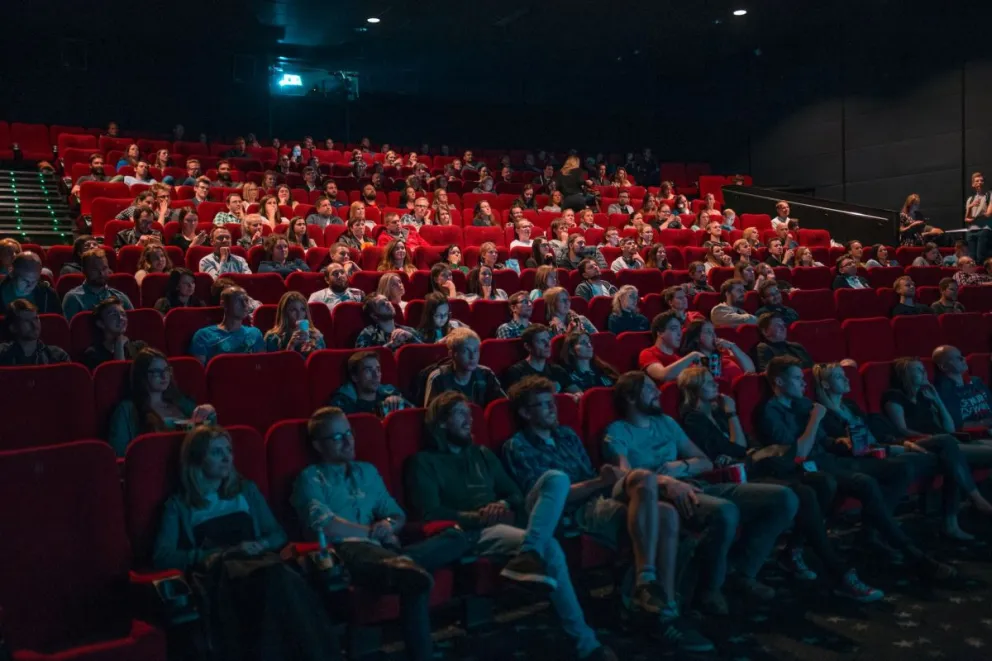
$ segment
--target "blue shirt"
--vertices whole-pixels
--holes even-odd
[[[63,302],[63,310],[67,319],[71,319],[76,314],[83,311],[91,310],[101,301],[114,296],[119,299],[123,308],[130,311],[134,308],[128,297],[118,290],[108,287],[95,290],[85,283],[66,293]]]
[[[190,354],[196,357],[204,356],[204,364],[216,355],[233,353],[244,354],[265,352],[265,346],[261,331],[255,327],[243,326],[235,332],[229,332],[217,326],[210,326],[198,330],[193,337],[190,347]]]
[[[365,462],[354,461],[347,464],[322,464],[312,465],[303,470],[295,481],[291,501],[299,519],[303,524],[305,537],[314,539],[314,530],[334,517],[356,524],[367,526],[386,518],[401,518],[405,514],[389,493],[375,466]]]

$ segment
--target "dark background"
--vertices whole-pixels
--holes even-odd
[[[126,128],[167,131],[177,122],[185,124],[188,140],[202,131],[218,137],[247,132],[293,140],[303,135],[420,144],[622,152],[650,145],[662,160],[708,160],[719,173],[748,172],[762,185],[813,188],[819,197],[896,209],[911,191],[922,195],[924,211],[946,227],[958,227],[971,171],[992,167],[992,2],[953,0],[948,2],[717,0],[600,3],[505,1],[501,3],[430,0],[404,3],[301,0],[189,3],[72,3],[56,0],[41,6],[25,3],[7,8],[7,38],[0,43],[0,115],[9,120],[103,126],[112,118]],[[270,65],[358,71],[361,99],[273,97],[270,93]],[[375,27],[364,22],[370,14],[383,18]],[[750,10],[742,19],[730,15],[738,7]]]

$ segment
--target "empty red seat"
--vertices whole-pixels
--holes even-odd
[[[866,277],[870,285],[876,289],[884,287],[888,288],[892,288],[894,283],[897,279],[905,274],[904,268],[896,266],[878,267],[867,270]],[[921,284],[916,282],[917,286]]]
[[[579,403],[579,417],[581,421],[581,435],[584,440],[584,445],[594,466],[598,467],[602,462],[601,453],[601,445],[603,434],[607,426],[618,418],[614,403],[614,392],[612,388],[593,388],[583,393]]]
[[[893,340],[891,327],[888,319],[881,317],[874,317],[865,319],[847,319],[841,323],[847,344],[847,356],[859,363],[871,361],[890,361],[897,357]]]
[[[471,306],[471,316],[470,327],[482,338],[495,338],[498,327],[512,319],[508,302],[500,300],[477,300]]]
[[[526,353],[522,340],[518,339],[483,339],[480,351],[480,363],[489,367],[500,378],[508,368],[526,357]]]
[[[712,308],[721,303],[722,299],[719,292],[698,292],[695,296],[692,302],[692,309],[702,314],[707,319],[709,319]]]
[[[114,453],[105,443],[90,441],[37,449],[0,453],[0,499],[4,502],[3,533],[0,537],[0,602],[3,606],[5,650],[13,659],[39,661],[166,661],[166,639],[163,632],[142,621],[133,619],[128,596],[128,571],[131,566],[131,548],[125,530],[119,471]],[[70,415],[67,411],[60,411],[59,417]]]
[[[889,316],[889,307],[880,301],[874,289],[839,289],[834,291],[834,295],[837,313],[837,317],[842,320],[851,319]]]
[[[283,351],[273,353],[251,354],[226,354],[215,356],[207,366],[205,374],[209,401],[216,407],[220,425],[243,424],[251,426],[263,433],[273,423],[283,418],[305,417],[311,414],[305,364],[301,355],[295,352]],[[273,375],[278,375],[278,387],[274,386]]]
[[[426,225],[419,230],[420,236],[426,241],[433,246],[440,246],[445,247],[451,244],[463,245],[463,232],[462,228],[452,225],[448,226]]]
[[[253,273],[251,274],[227,274],[235,283],[245,289],[249,296],[266,304],[277,304],[286,290],[285,282],[282,277],[275,273]]]
[[[939,316],[938,321],[944,342],[956,347],[965,355],[976,353],[987,353],[990,349],[988,338],[984,332],[984,327],[982,314],[975,312],[968,313],[944,314]]]
[[[707,279],[710,286],[719,291],[720,287],[724,281],[734,278],[734,267],[712,267],[707,275]]]
[[[617,276],[617,282],[618,286],[629,285],[635,286],[641,296],[653,293],[660,293],[665,287],[662,271],[655,269],[626,269],[619,272]]]
[[[959,289],[958,299],[968,312],[985,312],[992,311],[992,286],[967,286]]]
[[[6,425],[0,432],[0,448],[9,449],[50,445],[81,439],[95,438],[94,404],[91,378],[88,370],[82,365],[69,363],[41,366],[0,368],[0,392],[4,393],[0,406],[0,413],[8,420],[16,420],[17,424]]]
[[[447,346],[443,343],[436,344],[409,344],[402,347],[396,352],[397,380],[397,385],[402,392],[409,395],[413,390],[420,372],[427,367],[444,359],[448,356]],[[414,405],[421,405],[423,402],[413,401]]]
[[[818,229],[800,229],[798,241],[802,245],[812,247],[829,247],[831,238],[828,230]]]
[[[740,421],[745,432],[751,434],[755,427],[755,418],[760,406],[770,395],[770,387],[765,374],[747,373],[736,378],[732,386]]]
[[[802,320],[810,321],[835,318],[837,314],[834,293],[829,289],[800,289],[790,292],[788,305],[794,308]]]
[[[488,242],[492,242],[505,249],[506,243],[504,228],[496,227],[484,227],[466,226],[463,230],[463,234],[464,238],[463,243],[466,247],[473,246],[479,246],[483,243]],[[507,252],[507,255],[501,255],[500,259],[504,260],[509,257]],[[466,258],[466,264],[472,266]]]
[[[189,347],[193,336],[199,329],[220,323],[223,317],[223,309],[219,307],[203,307],[199,308],[172,308],[165,317],[166,348],[169,356],[184,356],[189,355]]]
[[[650,347],[653,343],[650,331],[621,332],[617,337],[616,350],[616,360],[615,367],[622,372],[633,369],[639,369],[638,364],[638,358],[642,350]]]
[[[847,357],[847,348],[840,323],[835,319],[824,319],[815,321],[805,320],[797,321],[791,325],[788,334],[789,340],[801,344],[807,351],[814,362],[819,363],[839,362]]]
[[[824,289],[828,290],[832,287],[833,276],[828,267],[800,267],[792,269],[789,279],[788,280],[797,288],[801,290],[818,289]]]
[[[869,362],[859,366],[859,371],[863,385],[864,401],[867,406],[866,411],[872,413],[881,413],[881,395],[892,386],[892,361],[879,361],[877,362]]]
[[[927,267],[918,267],[910,266],[905,269],[905,274],[911,277],[917,286],[937,286],[942,278],[946,277],[941,268],[937,266]],[[883,286],[893,286],[893,283],[889,283]]]
[[[771,229],[771,216],[767,214],[756,214],[742,213],[740,216],[742,230],[747,228],[754,227],[760,230],[764,230]]]
[[[992,354],[985,352],[980,353],[972,353],[967,356],[968,370],[970,375],[981,379],[987,385],[992,377]]]
[[[43,124],[28,124],[15,122],[10,125],[11,141],[19,146],[23,159],[27,161],[51,160],[53,156],[53,146],[51,142],[48,127]]]
[[[897,357],[905,356],[930,357],[934,349],[944,343],[939,324],[936,315],[911,315],[894,317],[890,321]]]
[[[39,317],[41,324],[41,339],[45,344],[58,347],[68,352],[70,345],[70,335],[68,322],[63,314],[41,314]]]

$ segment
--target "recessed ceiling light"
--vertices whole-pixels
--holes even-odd
[[[371,24],[376,24],[380,23],[380,18],[376,17],[369,17],[368,19],[367,17],[367,22]]]
[[[743,9],[740,9],[733,11],[733,15],[738,17],[743,16],[747,14],[747,10]]]

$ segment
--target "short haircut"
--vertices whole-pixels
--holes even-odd
[[[534,397],[539,394],[546,393],[555,394],[555,384],[550,380],[542,376],[533,375],[525,377],[511,386],[508,393],[508,397],[512,410],[519,420],[521,410],[532,404]]]
[[[222,165],[226,165],[231,166],[230,161],[226,160],[227,159],[222,159],[217,162],[217,169],[219,170]]]
[[[912,277],[904,275],[899,277],[894,281],[893,286],[894,290],[899,288],[900,284],[905,284],[906,281],[912,281]]]
[[[757,291],[759,295],[762,299],[765,297],[767,290],[773,287],[778,287],[777,281],[773,280],[764,280],[759,286]]]
[[[210,234],[210,238],[212,242],[215,234],[219,231],[226,231],[230,235],[230,230],[226,226],[222,225],[217,225],[212,228]]]
[[[383,221],[384,223],[394,218],[398,219],[400,218],[399,214],[395,211],[388,211],[383,214]]]
[[[389,300],[384,296],[374,292],[367,295],[363,303],[363,312],[368,319],[373,320],[373,308],[376,302],[380,299]]]
[[[93,162],[98,159],[103,160],[104,158],[102,154],[98,153],[94,153],[90,155],[89,159],[89,163],[92,165]]]
[[[664,289],[661,294],[665,303],[670,305],[672,301],[678,293],[680,291],[685,291],[679,286],[671,286]]]
[[[521,334],[521,340],[525,347],[532,346],[535,338],[541,333],[550,333],[549,327],[543,324],[535,323],[531,323]]]
[[[946,290],[953,284],[957,284],[952,278],[948,277],[940,280],[939,283],[939,289],[942,294]]]
[[[757,325],[760,332],[764,333],[775,319],[784,319],[781,314],[774,312],[767,312],[760,315],[757,322]]]
[[[732,278],[725,281],[721,284],[720,291],[721,296],[725,301],[728,294],[734,286],[745,286],[744,281],[736,278]]]
[[[465,327],[457,327],[450,331],[448,335],[443,339],[450,352],[454,352],[460,350],[467,340],[473,339],[481,344],[481,338],[476,332],[469,328]]]
[[[676,310],[668,310],[655,316],[652,321],[650,330],[651,336],[653,342],[657,340],[658,335],[662,333],[672,320],[678,321],[681,326],[682,321],[678,316]]]
[[[97,324],[100,320],[104,312],[108,309],[115,306],[121,306],[122,304],[121,300],[113,295],[98,302],[92,310],[91,320],[95,329],[97,328]]]
[[[240,192],[230,192],[225,198],[225,202],[230,204],[231,198],[236,197],[243,200],[243,198]]]
[[[613,393],[614,399],[614,405],[618,412],[622,414],[626,413],[629,402],[634,401],[638,398],[643,387],[647,374],[640,370],[633,370],[620,375],[615,384]]]
[[[307,430],[308,440],[312,441],[323,424],[328,420],[341,416],[346,416],[345,412],[340,408],[331,406],[325,406],[315,411],[309,419],[307,423]]]
[[[242,294],[247,296],[246,290],[239,286],[236,285],[224,288],[220,295],[220,300],[221,306],[226,307],[234,296]]]
[[[440,430],[440,425],[449,418],[454,407],[461,403],[469,403],[468,399],[463,393],[456,391],[444,391],[427,405],[424,419],[424,423],[428,433],[438,434]]]
[[[39,309],[31,302],[24,298],[16,299],[9,304],[6,309],[5,326],[9,332],[16,320],[19,313],[29,311],[37,313]]]
[[[12,267],[14,271],[19,271],[29,266],[41,269],[42,265],[42,261],[39,255],[31,251],[23,251],[15,257],[12,263]]]
[[[360,351],[351,354],[346,362],[345,368],[346,370],[346,376],[349,380],[354,381],[356,375],[361,365],[361,363],[368,359],[372,359],[381,364],[378,354],[373,351]]]
[[[314,207],[318,207],[321,203],[325,202],[330,202],[330,198],[325,195],[321,195],[316,198],[314,203]]]
[[[210,186],[211,182],[209,178],[205,176],[201,176],[196,179],[195,184],[196,185],[203,184],[207,184],[205,185]]]
[[[796,358],[792,356],[776,356],[769,361],[766,370],[766,375],[770,385],[774,387],[776,379],[780,377],[787,371],[793,367],[801,368],[801,362]]]
[[[521,291],[516,292],[509,296],[508,300],[509,306],[515,305],[521,302],[526,299],[529,300],[529,293],[526,291],[521,290]]]
[[[589,264],[596,264],[595,260],[588,258],[583,258],[577,266],[577,270],[580,276],[584,277],[584,273],[586,269]]]
[[[196,158],[188,158],[186,161],[186,166],[189,167],[194,165],[197,167],[201,166],[200,165],[200,160]]]

